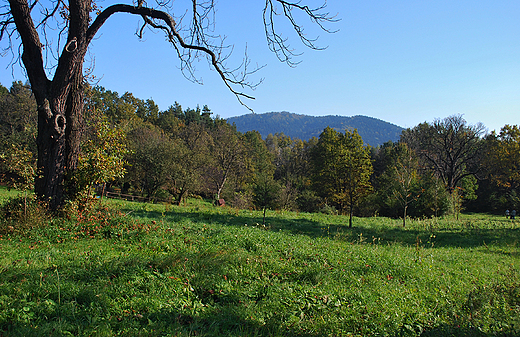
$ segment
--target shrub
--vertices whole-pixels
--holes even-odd
[[[35,196],[25,197],[22,196],[9,199],[0,206],[0,234],[25,234],[30,230],[45,225],[49,218],[47,211],[46,205],[37,200]]]
[[[299,210],[305,212],[316,212],[319,210],[320,206],[322,203],[322,201],[320,197],[316,195],[314,191],[309,190],[305,189],[307,190],[303,190],[297,198],[297,202]]]
[[[320,209],[320,213],[326,214],[329,215],[338,215],[338,212],[335,207],[328,204],[324,204],[322,208]]]
[[[246,192],[238,192],[233,195],[233,199],[231,201],[231,205],[236,208],[239,209],[250,209],[252,206],[252,197],[250,193]]]

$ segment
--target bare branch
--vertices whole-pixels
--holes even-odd
[[[247,70],[251,62],[246,58],[240,68],[232,70],[227,69],[224,62],[227,57],[222,55],[222,50],[227,48],[221,44],[216,46],[209,43],[206,34],[204,34],[205,28],[202,24],[209,12],[213,7],[213,2],[210,2],[201,15],[195,14],[194,19],[196,28],[191,28],[198,37],[192,37],[192,43],[187,43],[180,34],[178,30],[177,25],[173,17],[166,12],[150,8],[139,6],[138,7],[121,4],[111,6],[102,11],[87,31],[87,43],[88,45],[99,29],[110,16],[116,13],[127,13],[141,16],[144,22],[139,31],[138,35],[142,37],[146,26],[161,30],[165,33],[169,40],[174,46],[181,61],[181,69],[187,72],[189,79],[198,82],[194,76],[193,60],[197,58],[199,52],[206,56],[213,67],[217,72],[230,91],[236,96],[240,103],[247,107],[243,102],[242,98],[254,99],[255,98],[242,92],[236,90],[233,86],[247,87],[253,89],[259,84],[252,84],[247,82],[247,77],[262,68],[258,67],[252,70]],[[193,0],[194,9],[199,5]],[[237,69],[243,70],[237,73]]]
[[[233,46],[224,44],[226,37],[214,34],[215,10],[215,0],[191,0],[191,4],[183,15],[174,17],[169,14],[169,10],[173,10],[175,0],[154,0],[159,9],[148,7],[146,0],[132,0],[134,5],[116,4],[102,10],[93,2],[89,10],[93,15],[85,41],[78,41],[78,48],[87,48],[99,29],[110,16],[116,13],[126,13],[140,16],[143,21],[136,33],[142,39],[146,28],[163,31],[175,50],[180,61],[182,74],[191,81],[198,83],[203,81],[195,76],[196,71],[195,67],[199,59],[205,58],[221,78],[230,91],[236,96],[240,103],[244,105],[242,98],[254,99],[252,96],[240,91],[237,87],[254,90],[263,80],[253,83],[249,82],[249,77],[264,67],[261,66],[252,67],[247,54],[247,45],[242,63],[236,68],[227,66],[227,61],[233,51]],[[266,36],[269,48],[282,61],[293,67],[300,63],[293,60],[299,55],[290,46],[287,39],[274,28],[278,16],[286,18],[304,45],[312,49],[318,50],[325,49],[317,45],[317,37],[308,37],[300,21],[300,16],[307,17],[325,32],[332,33],[324,24],[339,21],[325,10],[326,2],[315,9],[302,4],[302,0],[266,0],[263,15]],[[28,17],[34,16],[37,21],[33,27],[37,37],[40,32],[39,55],[31,56],[42,60],[44,73],[59,65],[58,58],[65,44],[65,51],[70,53],[74,48],[72,40],[73,36],[69,36],[71,15],[69,5],[76,3],[63,0],[46,0],[44,4],[38,0],[8,0],[14,3],[25,3],[29,13]],[[13,42],[21,36],[15,27],[11,5],[0,5],[0,39],[5,38],[9,39],[7,47],[3,51],[3,56],[10,50],[13,54],[13,63],[21,61],[20,53],[16,53]],[[39,16],[33,13],[39,8]],[[190,22],[183,26],[183,20]]]
[[[42,47],[37,30],[36,30],[31,17],[31,8],[26,1],[20,0],[10,0],[10,14],[15,23],[17,32],[23,42],[24,47],[21,56],[33,87],[45,87],[48,81],[45,72],[43,64]]]
[[[61,0],[58,0],[51,11],[50,11],[46,8],[43,9],[43,18],[36,27],[36,29],[37,29],[46,24],[48,20],[55,17],[55,15],[61,6],[64,5]],[[33,7],[35,6],[37,2],[33,3]]]
[[[290,46],[287,39],[275,30],[275,17],[282,16],[288,19],[294,30],[304,45],[310,49],[319,50],[325,49],[327,47],[319,47],[316,43],[319,37],[310,38],[305,34],[303,26],[296,20],[293,10],[297,10],[305,14],[309,19],[320,27],[324,31],[328,33],[333,33],[337,32],[324,27],[326,23],[333,23],[340,20],[328,12],[324,12],[326,5],[326,1],[320,6],[316,8],[311,8],[305,5],[301,5],[301,0],[291,2],[283,0],[266,0],[265,6],[263,12],[265,32],[269,48],[278,58],[282,62],[286,63],[292,67],[296,66],[299,62],[292,61],[294,57],[301,55],[295,52]],[[281,7],[280,11],[276,5],[276,2]]]

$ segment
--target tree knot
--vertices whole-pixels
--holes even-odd
[[[50,108],[50,104],[48,100],[49,99],[44,99],[43,104],[39,105],[38,107],[38,111],[43,114],[46,118],[47,119],[51,119],[52,117],[52,113]]]
[[[77,41],[76,37],[74,37],[66,44],[65,48],[65,52],[66,51],[70,53],[76,50],[77,48]]]
[[[56,114],[53,121],[54,123],[54,133],[53,138],[57,139],[64,135],[65,133],[66,120],[64,116],[60,114]]]

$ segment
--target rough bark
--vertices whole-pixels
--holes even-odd
[[[35,192],[40,199],[46,202],[51,210],[55,210],[62,205],[65,195],[64,182],[69,173],[76,168],[79,151],[79,146],[81,127],[81,114],[83,106],[83,61],[87,49],[86,36],[89,19],[90,3],[83,1],[69,1],[69,30],[68,41],[61,54],[53,79],[49,80],[45,72],[40,39],[31,16],[31,9],[26,0],[10,0],[11,12],[23,46],[22,61],[26,69],[38,107],[38,135],[37,139],[38,151],[38,174],[35,181]],[[69,194],[74,192],[69,189]]]

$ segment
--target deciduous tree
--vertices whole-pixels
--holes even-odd
[[[178,12],[176,17],[168,12],[173,6],[173,1],[157,1],[156,7],[141,0],[130,4],[114,4],[102,9],[94,0],[61,0],[51,1],[23,0],[9,0],[7,4],[3,4],[0,16],[0,39],[7,41],[7,49],[11,50],[15,62],[20,59],[26,71],[37,104],[38,116],[38,177],[35,184],[35,191],[40,198],[46,201],[51,209],[59,208],[66,197],[75,193],[74,184],[63,184],[77,167],[83,123],[82,118],[85,77],[83,65],[88,48],[99,30],[111,16],[122,13],[142,18],[142,25],[137,33],[141,38],[146,28],[164,32],[167,39],[173,45],[181,64],[180,68],[187,78],[197,82],[193,66],[195,60],[205,58],[231,91],[240,100],[251,96],[239,91],[243,88],[256,86],[247,77],[258,69],[251,69],[249,59],[245,59],[241,67],[227,67],[225,62],[229,55],[222,39],[212,30],[216,3],[212,0],[193,0],[187,2],[187,8]],[[280,16],[287,18],[304,44],[311,48],[317,48],[314,39],[305,34],[294,12],[302,12],[325,30],[324,23],[334,21],[333,17],[324,11],[324,6],[313,9],[298,1],[266,0],[263,13],[268,46],[282,61],[293,64],[293,50],[288,47],[287,41],[276,29],[274,19]]]
[[[336,131],[329,127],[327,127],[320,136],[318,144],[312,150],[313,180],[316,191],[323,197],[337,205],[341,211],[347,208],[349,216],[349,227],[352,227],[352,220],[354,208],[360,199],[366,195],[371,191],[370,176],[373,169],[369,154],[369,147],[364,145],[362,140],[356,130],[351,132],[347,131],[343,134]]]
[[[445,185],[447,190],[451,195],[464,178],[468,176],[477,175],[481,169],[480,163],[481,159],[483,143],[481,137],[485,133],[485,128],[483,124],[470,125],[463,119],[462,115],[454,115],[441,120],[435,120],[433,124],[424,123],[420,124],[412,129],[404,130],[401,140],[417,153],[422,160],[422,165],[426,168],[433,170],[439,177]]]
[[[269,209],[274,208],[278,205],[277,202],[280,189],[280,185],[274,180],[272,172],[267,171],[256,173],[253,185],[253,203],[258,207],[263,210],[263,220],[262,225],[265,225],[266,212],[268,208]]]
[[[166,135],[160,129],[145,125],[142,125],[129,132],[128,136],[132,153],[129,157],[128,175],[124,178],[130,181],[132,186],[138,191],[144,192],[148,198],[153,199],[157,194],[160,188],[165,187],[171,168],[172,162],[174,162],[176,153],[179,151],[175,143]]]
[[[422,195],[422,189],[420,185],[419,166],[415,153],[409,149],[407,145],[403,143],[397,143],[391,150],[391,163],[383,175],[383,179],[387,181],[386,188],[390,190],[389,198],[396,201],[397,205],[402,209],[403,227],[406,227],[406,222],[408,207]]]
[[[506,125],[501,129],[499,134],[492,132],[486,139],[486,147],[484,165],[489,176],[492,182],[498,189],[503,198],[507,200],[502,207],[520,207],[518,204],[518,198],[520,186],[520,128],[516,125]]]
[[[9,90],[0,85],[0,150],[7,150],[13,145],[24,148],[36,154],[36,119],[36,102],[29,86],[15,80]]]
[[[176,147],[175,153],[173,155],[173,160],[166,175],[168,189],[171,194],[176,196],[176,202],[179,206],[183,199],[187,196],[189,192],[195,192],[201,189],[204,169],[211,159],[210,154],[210,148],[212,143],[212,139],[202,124],[191,123],[180,129],[180,133],[174,140]]]
[[[126,145],[126,134],[122,128],[118,126],[111,126],[106,119],[101,118],[93,121],[91,126],[94,131],[93,136],[82,143],[82,147],[79,158],[78,169],[75,173],[76,182],[79,190],[86,190],[90,193],[92,185],[103,184],[103,193],[106,184],[118,178],[123,178],[125,173],[126,156],[129,152]]]
[[[205,171],[207,176],[213,183],[216,196],[216,200],[219,200],[224,187],[227,181],[234,176],[245,172],[245,166],[246,150],[243,137],[238,133],[234,127],[226,123],[220,123],[211,131],[212,141],[210,149],[211,162],[206,165]]]
[[[447,192],[439,177],[433,171],[423,168],[420,164],[416,154],[404,143],[388,142],[374,151],[374,173],[372,177],[376,194],[373,201],[375,208],[380,215],[394,217],[404,217],[403,225],[406,225],[406,217],[440,216],[448,209],[448,197]]]

